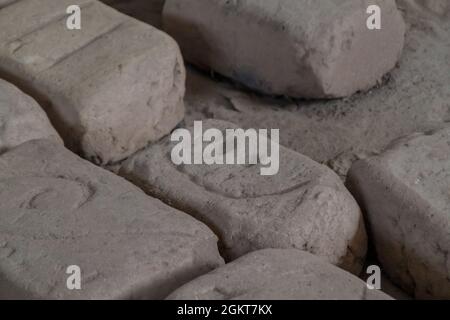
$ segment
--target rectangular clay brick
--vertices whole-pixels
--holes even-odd
[[[255,0],[226,1],[220,0],[167,0],[163,12],[163,28],[178,41],[186,60],[208,70],[211,69],[253,89],[269,94],[309,98],[331,98],[348,96],[360,91],[369,89],[377,84],[387,72],[394,68],[403,49],[405,26],[401,15],[394,0],[271,0],[267,1]],[[380,30],[369,30],[366,23],[368,18],[367,9],[371,5],[378,5],[382,12],[382,26]]]
[[[167,299],[172,300],[391,300],[389,296],[377,290],[369,290],[366,283],[345,271],[327,263],[322,259],[303,251],[292,249],[267,249],[250,253],[232,262],[194,280],[183,286],[171,294]]]
[[[158,198],[204,222],[219,235],[222,253],[226,259],[234,259],[253,250],[268,248],[298,248],[326,258],[330,262],[356,273],[360,271],[362,261],[366,251],[366,236],[359,207],[335,173],[329,169],[298,153],[280,146],[279,172],[272,176],[264,176],[260,174],[261,162],[256,165],[187,164],[175,165],[172,161],[170,155],[175,143],[170,141],[170,137],[167,137],[135,154],[123,163],[120,174],[139,186],[149,194]],[[233,124],[217,120],[203,121],[203,131],[212,128],[222,131],[238,128]],[[194,135],[192,126],[189,131]]]
[[[124,15],[97,1],[83,0],[78,2],[81,8],[81,30],[67,30],[66,25],[66,8],[74,3],[69,0],[21,0],[0,9],[0,76],[8,78],[38,100],[47,112],[68,146],[98,164],[112,163],[121,160],[143,147],[150,141],[158,139],[169,132],[185,116],[183,103],[185,71],[177,44],[168,36],[154,28]]]
[[[125,180],[78,157],[60,145],[46,140],[33,140],[0,155],[0,298],[17,299],[31,298],[42,299],[161,299],[184,283],[221,265],[223,261],[217,250],[217,237],[203,224],[147,195]],[[81,290],[70,290],[67,286],[67,266],[78,266],[81,270]]]
[[[348,184],[353,193],[365,210],[376,250],[384,269],[392,280],[418,299],[450,299],[450,126],[441,130],[424,134],[417,134],[397,140],[381,154],[355,163],[349,173]]]

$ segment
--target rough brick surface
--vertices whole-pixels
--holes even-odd
[[[61,146],[45,140],[36,140],[26,143],[0,156],[0,298],[86,299],[147,298],[162,298],[184,283],[220,265],[224,262],[217,251],[217,238],[207,227],[183,213],[165,205],[158,200],[147,196],[140,190],[123,179],[83,160]],[[66,286],[66,268],[70,265],[78,265],[82,272],[81,290],[68,290]]]
[[[350,170],[348,184],[360,203],[365,209],[378,256],[389,276],[406,290],[419,298],[450,298],[450,149],[450,127],[434,133],[420,134],[399,140],[381,155],[357,162]]]
[[[61,139],[50,123],[45,113],[37,103],[33,99],[22,92],[10,83],[0,79],[0,154],[29,140],[46,138],[62,144]]]
[[[168,299],[177,300],[261,300],[328,300],[332,299],[347,300],[376,300],[391,299],[388,295],[376,290],[368,290],[366,283],[351,274],[340,269],[309,253],[293,249],[268,249],[251,253],[194,280],[169,295]]]
[[[185,165],[175,166],[170,157],[172,148],[175,144],[168,137],[126,160],[119,173],[145,190],[145,191],[190,214],[207,224],[218,233],[224,256],[229,259],[233,259],[253,250],[268,248],[300,248],[325,257],[330,261],[356,273],[360,270],[361,262],[366,250],[366,238],[359,207],[337,176],[332,171],[302,155],[280,146],[280,171],[274,176],[260,176],[260,165]],[[202,129],[217,128],[223,132],[229,128],[237,128],[233,124],[221,121],[204,121]]]
[[[211,0],[167,0],[163,13],[163,28],[178,41],[187,60],[204,68],[210,68],[239,82],[265,93],[298,97],[316,98],[348,96],[360,90],[366,90],[377,84],[385,74],[395,66],[403,47],[405,28],[403,20],[393,0],[323,0],[319,1],[301,0],[275,0],[271,1],[249,0],[233,1]],[[366,12],[368,5],[380,5],[382,12],[382,29],[374,31],[367,28],[366,21],[369,16]]]
[[[156,29],[124,15],[97,1],[84,0],[78,2],[82,10],[82,30],[70,30],[66,28],[66,8],[74,2],[67,0],[25,0],[15,2],[0,10],[0,75],[9,79],[37,99],[46,110],[62,137],[70,148],[96,163],[103,164],[119,161],[146,145],[150,141],[158,139],[169,132],[184,117],[183,101],[185,72],[178,46],[170,37]]]

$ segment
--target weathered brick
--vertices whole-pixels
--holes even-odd
[[[419,134],[399,140],[380,155],[356,162],[349,172],[348,185],[366,212],[378,256],[390,278],[418,298],[433,298],[450,299],[450,293],[450,171],[450,127],[430,134]]]
[[[84,0],[78,2],[82,11],[82,30],[67,30],[66,25],[66,8],[74,2],[67,0],[22,0],[0,9],[0,75],[9,79],[37,99],[47,112],[66,143],[74,151],[79,152],[97,164],[106,164],[121,160],[143,147],[150,141],[156,140],[169,132],[185,116],[183,105],[185,70],[177,44],[167,35],[152,27],[124,15],[98,1]]]
[[[394,0],[323,0],[319,1],[301,0],[273,0],[269,1],[251,0],[230,1],[216,0],[167,0],[163,13],[163,28],[178,41],[187,60],[203,68],[211,69],[253,88],[269,94],[311,98],[328,98],[348,96],[360,90],[367,90],[381,81],[382,77],[396,65],[403,47],[405,26]],[[382,23],[381,30],[369,30],[366,21],[369,17],[366,11],[369,5],[379,5],[382,12]]]
[[[125,299],[162,298],[184,283],[224,263],[217,250],[217,238],[207,227],[185,214],[167,206],[155,199],[148,196],[127,181],[80,158],[61,146],[46,140],[36,140],[26,143],[0,156],[0,298],[77,299]],[[74,264],[81,268],[81,290],[68,290],[66,268]]]
[[[385,300],[391,299],[388,295],[376,290],[368,290],[366,283],[349,273],[344,271],[309,253],[293,249],[268,249],[251,253],[194,280],[183,286],[171,294],[167,299],[178,300],[280,300]]]
[[[197,164],[175,166],[171,160],[171,150],[174,145],[168,137],[148,147],[125,161],[119,173],[142,188],[151,195],[157,197],[206,223],[219,235],[223,255],[228,259],[233,259],[253,250],[269,248],[299,248],[327,258],[332,263],[340,265],[358,274],[366,251],[366,236],[359,207],[344,186],[336,174],[329,169],[300,154],[280,146],[279,172],[272,176],[260,176],[261,165],[215,165]],[[213,127],[222,131],[237,128],[233,124],[221,121],[203,121],[203,131]]]

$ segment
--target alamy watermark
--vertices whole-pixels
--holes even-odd
[[[72,290],[81,290],[81,269],[79,266],[75,265],[71,265],[67,267],[66,272],[69,275],[66,280],[66,285],[67,289]]]
[[[215,128],[210,128],[204,131],[202,121],[194,121],[193,136],[190,131],[186,129],[176,129],[171,136],[171,141],[176,143],[171,152],[171,160],[176,165],[206,164],[207,165],[253,165],[260,164],[260,174],[266,176],[276,175],[279,170],[279,129],[270,129],[270,139],[268,129],[262,129],[258,130],[252,129],[225,129],[224,132]]]
[[[69,15],[66,21],[66,26],[68,30],[81,30],[81,9],[79,5],[71,5],[67,7],[66,12]],[[369,30],[381,30],[381,8],[377,5],[369,5],[366,10],[366,12],[369,16],[366,21],[366,25]]]
[[[69,15],[66,21],[66,26],[68,30],[80,30],[81,28],[81,10],[80,6],[76,5],[72,5],[68,7],[67,6],[66,13]]]
[[[381,270],[379,266],[375,265],[371,265],[367,267],[366,273],[371,276],[369,276],[366,281],[367,288],[370,290],[381,290]]]
[[[377,5],[371,5],[367,8],[366,13],[370,15],[369,16],[366,21],[366,25],[369,30],[381,30],[381,8]]]

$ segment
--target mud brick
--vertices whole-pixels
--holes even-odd
[[[328,263],[322,259],[303,251],[292,249],[267,249],[253,252],[192,281],[172,293],[168,298],[172,300],[307,300],[391,300],[389,296],[377,290],[368,290],[366,283],[351,274]]]
[[[81,30],[68,30],[66,26],[66,8],[74,2],[67,0],[24,0],[14,2],[0,10],[0,76],[9,79],[35,98],[44,108],[69,148],[98,164],[110,164],[121,160],[143,147],[150,141],[157,140],[169,132],[185,116],[183,103],[185,72],[178,46],[169,36],[154,28],[120,13],[98,1],[83,0],[78,2],[81,8]]]
[[[431,298],[450,299],[450,293],[450,163],[450,127],[427,134],[418,134],[398,140],[381,155],[356,162],[350,170],[348,185],[366,212],[378,256],[385,270],[391,279],[417,298]]]
[[[186,60],[206,69],[211,69],[235,80],[251,88],[270,94],[309,98],[330,98],[348,96],[360,90],[366,90],[377,84],[387,72],[394,68],[401,54],[404,42],[405,24],[394,0],[323,0],[319,1],[301,0],[273,0],[269,1],[251,0],[230,1],[214,0],[167,0],[163,13],[163,28],[178,41]],[[381,8],[382,20],[381,30],[370,30],[367,26],[367,8],[371,5],[377,5]]]
[[[142,188],[146,192],[195,217],[205,223],[220,236],[222,254],[229,260],[234,259],[253,250],[269,248],[293,248],[303,249],[326,258],[330,261],[356,273],[360,271],[361,263],[366,251],[366,236],[359,207],[336,174],[329,169],[300,154],[280,146],[279,172],[272,176],[260,176],[261,165],[215,165],[197,164],[175,166],[171,159],[171,149],[175,144],[167,137],[126,160],[118,173]],[[215,128],[223,131],[237,127],[226,121],[203,121],[203,130]]]
[[[5,153],[0,158],[0,297],[11,299],[35,298],[44,299],[161,299],[186,282],[219,266],[224,262],[217,251],[217,238],[205,225],[147,195],[125,180],[80,158],[61,146],[47,140],[33,140]],[[67,278],[66,269],[73,264],[81,268],[81,290],[69,290],[66,285]]]

